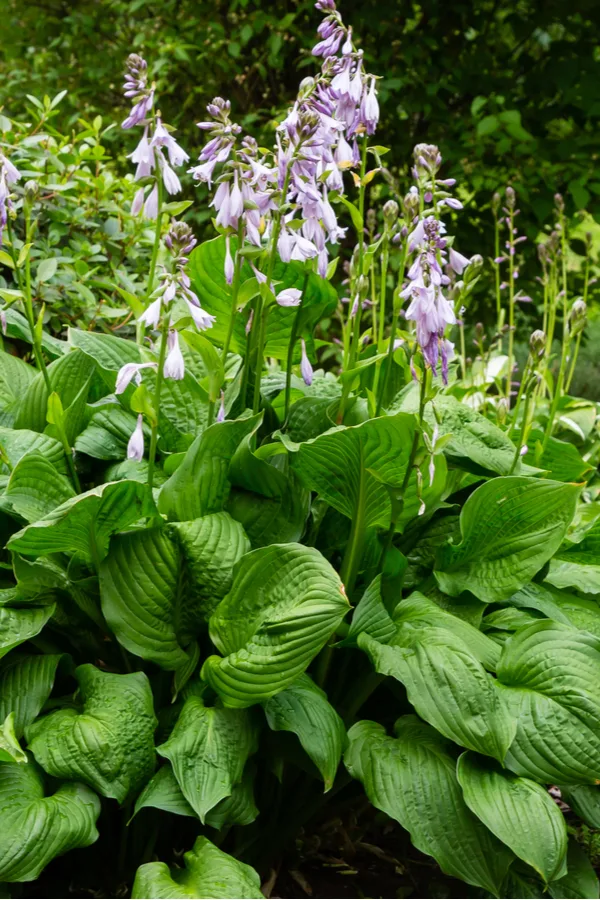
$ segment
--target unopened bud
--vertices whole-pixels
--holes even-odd
[[[315,85],[315,80],[312,76],[307,76],[300,82],[299,89],[299,95],[300,99],[304,99],[309,96],[313,89]]]
[[[362,300],[367,294],[369,286],[369,280],[365,275],[361,274],[358,278],[356,282],[356,288],[359,294]]]
[[[503,424],[506,420],[508,411],[508,404],[506,398],[502,397],[498,402],[497,407],[497,419],[499,424]]]
[[[587,323],[587,305],[582,299],[578,299],[574,302],[569,315],[569,329],[572,336],[575,336],[581,333],[584,329]]]
[[[366,215],[366,224],[367,228],[370,232],[375,230],[377,222],[376,221],[376,214],[374,209],[368,208]]]
[[[24,186],[25,197],[27,202],[31,204],[35,201],[39,193],[39,186],[37,182],[33,179],[27,181]]]
[[[564,210],[565,206],[563,196],[559,193],[554,194],[554,200],[557,211],[562,214]]]
[[[419,196],[417,190],[413,191],[409,191],[404,197],[403,204],[405,214],[408,221],[411,222],[418,213],[419,211]]]
[[[475,254],[470,258],[469,265],[469,269],[476,270],[482,267],[484,262],[483,257],[479,254]]]
[[[398,218],[399,212],[399,208],[398,204],[395,200],[391,199],[383,205],[383,214],[385,223],[388,228],[392,228]]]
[[[495,215],[496,214],[500,206],[501,201],[501,197],[499,192],[495,192],[492,197],[491,204],[492,209]]]
[[[506,189],[506,202],[509,209],[512,210],[514,209],[516,201],[516,195],[514,189],[509,185]]]
[[[529,344],[532,355],[535,358],[540,358],[544,353],[546,345],[546,335],[543,330],[537,329],[531,334]]]

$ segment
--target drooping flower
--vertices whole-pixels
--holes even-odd
[[[168,335],[168,353],[164,367],[164,377],[176,380],[182,380],[185,374],[185,366],[184,359],[179,344],[178,331],[171,329]]]
[[[141,382],[141,371],[146,368],[156,368],[156,363],[152,362],[145,363],[127,363],[119,370],[116,381],[115,392],[118,395],[124,392],[134,378],[138,386]]]
[[[302,292],[300,289],[292,288],[288,288],[279,292],[276,296],[277,304],[283,307],[294,307],[300,304],[302,296]]]
[[[307,354],[305,341],[302,337],[301,342],[302,351],[301,362],[301,374],[304,381],[307,386],[312,385],[313,375],[313,369]]]
[[[10,187],[20,179],[21,175],[19,171],[4,154],[0,152],[0,247],[2,244],[3,232],[8,220],[8,215],[12,207],[12,203],[10,197]]]
[[[225,402],[225,397],[224,392],[225,391],[221,390],[220,395],[220,403],[216,418],[216,422],[220,423],[224,421],[226,417]]]
[[[127,448],[127,458],[139,461],[143,460],[144,452],[143,417],[140,413],[137,418],[137,424],[129,440]]]

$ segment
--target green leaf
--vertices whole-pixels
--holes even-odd
[[[11,650],[40,633],[46,623],[53,615],[55,607],[51,606],[28,608],[11,608],[7,606],[0,606],[0,658],[4,657]]]
[[[4,762],[27,763],[27,756],[20,746],[18,738],[15,732],[15,716],[14,712],[10,712],[6,717],[2,725],[0,725],[0,762]]]
[[[94,412],[88,425],[78,436],[74,445],[76,451],[100,460],[123,460],[126,456],[128,442],[136,426],[136,417],[119,406],[110,405],[102,407]],[[150,429],[144,424],[144,433],[146,440],[150,441]]]
[[[348,733],[349,744],[344,760],[350,774],[362,782],[370,802],[409,830],[413,845],[422,852],[434,857],[445,873],[482,888],[497,897],[513,856],[470,811],[464,801],[456,776],[456,763],[448,744],[431,728],[412,716],[405,716],[395,723],[396,738],[389,737],[382,726],[374,722],[362,721],[355,724]]]
[[[352,646],[361,633],[368,634],[376,640],[384,644],[389,642],[396,634],[397,627],[382,598],[382,576],[378,575],[366,589],[361,599],[354,610],[348,635],[345,642]]]
[[[259,875],[249,866],[240,862],[217,848],[206,837],[198,837],[192,850],[184,854],[185,869],[176,869],[172,874],[166,863],[156,862],[144,864],[137,871],[132,893],[133,900],[140,898],[151,900],[155,898],[169,898],[185,900],[189,898],[205,898],[219,900],[232,897],[241,898],[262,898]]]
[[[27,453],[38,452],[51,462],[55,469],[62,474],[66,474],[68,470],[63,447],[57,440],[46,435],[37,433],[26,429],[16,430],[0,427],[0,446],[11,467],[15,468],[20,459]]]
[[[600,594],[600,523],[595,523],[579,543],[566,544],[560,548],[555,558],[551,561],[550,570],[546,578],[548,582],[558,588],[573,587],[585,593]]]
[[[549,476],[554,480],[565,482],[580,482],[586,480],[594,469],[583,459],[575,446],[569,442],[563,441],[551,436],[548,440],[546,448],[538,458],[538,441],[543,447],[544,437],[543,432],[533,430],[529,433],[528,442],[529,451],[525,457],[525,461],[546,470]]]
[[[146,675],[140,672],[122,675],[106,672],[86,663],[75,670],[82,707],[82,713],[71,707],[55,711],[26,727],[26,736],[31,752],[47,773],[58,778],[84,781],[104,796],[115,798],[120,804],[133,793],[137,792],[152,774],[155,762],[153,736],[156,725],[151,688]]]
[[[50,280],[55,275],[59,261],[54,257],[50,257],[41,261],[38,266],[37,273],[37,280],[39,284]]]
[[[544,788],[529,779],[516,776],[501,770],[499,766],[468,752],[459,757],[457,775],[466,804],[494,835],[511,849],[515,855],[531,866],[548,883],[566,874],[567,831],[565,820],[557,805]]]
[[[101,485],[67,501],[37,522],[24,528],[11,537],[9,544],[11,550],[34,557],[57,552],[77,552],[97,562],[106,556],[111,535],[125,528],[150,512],[147,487],[136,481],[121,481]]]
[[[462,541],[458,546],[446,545],[439,550],[435,575],[441,589],[452,597],[467,589],[486,603],[505,601],[533,577],[555,553],[562,541],[574,514],[580,486],[522,476],[507,476],[493,479],[476,489],[464,505],[460,518]]]
[[[545,783],[566,784],[596,783],[600,778],[600,639],[550,620],[542,620],[535,624],[523,628],[507,640],[503,648],[497,671],[498,684],[502,686],[505,699],[517,724],[517,732],[505,760],[505,765],[517,774]]]
[[[500,656],[500,650],[497,644],[471,624],[458,616],[441,608],[438,604],[418,592],[414,592],[407,598],[401,601],[394,610],[393,617],[396,627],[406,631],[412,629],[420,630],[429,627],[446,629],[455,635],[466,644],[473,656],[477,659],[489,670],[495,670]]]
[[[396,678],[405,685],[409,701],[421,717],[446,737],[463,746],[503,761],[515,734],[516,727],[510,716],[495,682],[461,639],[445,628],[425,627],[421,629],[400,629],[390,645],[383,644],[366,634],[358,636],[358,644],[368,655],[378,673]]]
[[[105,381],[110,389],[114,389],[117,371],[127,363],[138,363],[143,362],[139,347],[134,341],[126,340],[113,335],[104,334],[70,328],[68,334],[70,344],[78,349],[97,365]]]
[[[166,762],[153,776],[140,793],[135,803],[134,816],[138,814],[143,808],[156,808],[174,814],[197,818],[195,811],[186,800],[183,794],[170,764]]]
[[[0,817],[2,821],[0,832],[0,880],[11,882],[33,881],[38,878],[45,866],[54,858],[76,848],[89,846],[99,837],[95,825],[100,811],[100,803],[96,795],[87,787],[78,783],[60,785],[54,793],[46,796],[43,775],[34,763],[23,765],[0,761]]]
[[[200,244],[190,255],[189,272],[193,288],[202,299],[203,308],[217,317],[210,332],[210,340],[220,345],[224,344],[231,313],[232,286],[227,284],[224,273],[225,247],[225,238],[221,237]],[[301,331],[312,333],[313,328],[324,316],[331,315],[337,306],[338,300],[335,290],[326,280],[310,272],[302,308]],[[293,325],[297,314],[297,308],[285,308],[274,304],[270,309],[267,319],[265,356],[286,359]],[[299,262],[283,263],[277,259],[273,272],[273,279],[277,284],[277,292],[290,287],[302,289],[306,275],[305,266]],[[244,355],[246,344],[245,328],[248,315],[236,313],[230,350]],[[240,272],[242,283],[253,276],[253,271],[245,259]],[[233,236],[230,241],[232,256],[236,253],[237,239]]]
[[[242,528],[226,513],[219,513],[177,525],[174,531],[179,540],[172,540],[165,529],[149,529],[116,536],[111,543],[110,551],[99,570],[102,607],[105,618],[118,639],[130,652],[172,671],[186,665],[188,657],[184,649],[199,632],[212,611],[231,586],[233,566],[250,547]]]
[[[412,415],[400,413],[396,415],[370,420],[357,426],[335,428],[316,438],[288,448],[292,451],[290,458],[291,465],[308,488],[315,491],[335,509],[353,520],[360,518],[365,527],[376,526],[389,529],[392,507],[387,485],[399,489],[404,481],[415,429],[415,420]]]
[[[220,395],[220,390],[225,380],[222,361],[213,344],[206,338],[195,332],[187,331],[183,331],[182,336],[186,344],[194,351],[198,353],[208,374],[208,398],[213,402],[217,402]]]
[[[265,713],[270,728],[275,731],[289,731],[296,734],[304,750],[317,767],[323,778],[326,793],[332,787],[341,757],[345,740],[345,730],[343,722],[333,707],[327,700],[327,695],[306,675],[302,675],[291,685],[274,696],[264,704]]]
[[[31,344],[32,340],[31,331],[27,319],[23,315],[13,308],[8,308],[6,312],[7,327],[6,332],[8,337],[15,338],[25,341]],[[52,358],[60,357],[68,351],[68,345],[63,341],[57,339],[50,334],[44,332],[42,335],[42,349]],[[21,292],[14,292],[16,295],[21,296]],[[0,295],[4,296],[7,292],[3,291]]]
[[[186,521],[198,518],[209,513],[220,512],[224,507],[230,488],[228,477],[229,465],[238,446],[245,436],[254,433],[260,424],[262,416],[255,416],[248,418],[214,424],[195,439],[178,468],[162,487],[159,495],[158,504],[159,511],[170,521]]]
[[[224,657],[210,656],[203,665],[201,676],[220,695],[226,706],[243,707],[265,701],[294,682],[303,672],[331,636],[349,609],[343,586],[336,572],[316,549],[292,543],[268,546],[246,554],[237,566],[231,591],[221,602],[210,619],[209,628],[211,639]]]
[[[567,872],[563,877],[549,885],[548,892],[554,900],[582,900],[582,898],[590,898],[590,900],[598,900],[599,894],[599,884],[597,875],[590,861],[574,837],[570,837],[568,845],[567,856]]]
[[[250,446],[250,436],[243,440],[232,461],[229,472],[229,479],[233,487],[229,497],[227,507],[232,516],[242,524],[254,548],[265,546],[271,543],[298,541],[303,535],[310,508],[310,493],[299,484],[294,472],[287,471],[287,455],[276,452],[282,448],[277,444],[268,445],[253,453]],[[275,448],[276,454],[269,454],[271,448]]]
[[[58,666],[62,658],[62,654],[42,654],[34,656],[12,654],[0,664],[0,720],[5,719],[11,711],[14,715],[14,726],[17,737],[21,737],[26,726],[33,722],[43,707],[51,692]]]
[[[593,828],[600,829],[600,787],[596,784],[592,785],[580,785],[560,786],[561,795],[564,802],[568,804],[577,815]]]
[[[204,824],[208,812],[222,800],[230,795],[235,784],[241,781],[246,761],[257,749],[257,731],[252,712],[205,706],[202,698],[191,695],[186,701],[171,735],[167,741],[157,748],[157,752],[171,762],[178,783],[185,798]]]
[[[77,350],[60,357],[48,366],[48,373],[53,393],[57,393],[65,410],[75,401],[84,386],[88,383],[94,367],[93,361]],[[40,433],[46,428],[49,393],[42,373],[40,371],[31,382],[20,402],[14,424],[15,429],[29,429]]]
[[[62,504],[74,498],[76,495],[67,478],[60,474],[48,459],[38,452],[34,451],[23,456],[12,471],[6,490],[5,495],[16,514],[30,523],[37,521]]]
[[[20,401],[35,377],[36,370],[18,357],[5,352],[0,352],[0,425],[12,426],[15,419]]]

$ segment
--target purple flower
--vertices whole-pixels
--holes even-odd
[[[171,329],[168,335],[168,353],[163,370],[165,378],[169,378],[175,380],[182,380],[185,374],[185,365],[183,356],[180,349],[178,334],[177,330]]]
[[[220,395],[221,399],[220,400],[220,404],[218,412],[216,418],[216,422],[220,423],[225,421],[226,416],[224,391],[222,389]]]
[[[145,218],[155,220],[158,215],[158,189],[155,184],[144,204],[143,212]]]
[[[143,207],[144,203],[145,192],[143,187],[138,189],[135,195],[131,205],[131,214],[135,216],[139,214]]]
[[[137,418],[137,424],[129,440],[127,448],[127,458],[139,461],[143,460],[144,452],[143,416],[140,413]]]
[[[461,275],[463,271],[469,264],[470,260],[455,250],[451,247],[449,251],[449,264],[450,266],[456,274]]]
[[[361,104],[361,116],[366,127],[367,134],[371,136],[375,132],[379,119],[380,110],[376,94],[375,84],[375,80],[372,76],[368,90],[365,90]]]
[[[146,363],[127,363],[119,370],[116,381],[115,392],[118,395],[124,392],[133,378],[138,386],[141,382],[141,377],[140,372],[145,368],[156,368],[156,363],[152,362]]]
[[[227,284],[232,284],[234,275],[234,264],[233,259],[231,255],[230,248],[230,238],[228,234],[226,237],[226,251],[224,267],[224,271],[225,277]]]
[[[150,146],[158,148],[166,147],[171,165],[177,167],[189,160],[189,155],[181,148],[168,130],[162,123],[160,117],[157,117],[155,130],[151,141]]]
[[[160,319],[162,304],[162,297],[159,297],[152,302],[140,316],[138,321],[152,328],[157,328]]]
[[[295,288],[288,288],[279,292],[276,297],[276,300],[279,305],[283,307],[294,307],[300,304],[302,296],[302,291]]]
[[[136,54],[130,54],[126,62],[126,70],[124,86],[124,97],[135,101],[128,117],[122,122],[122,128],[127,129],[143,123],[153,105],[154,93],[154,86],[148,86],[147,79],[147,63],[142,57]]]
[[[301,364],[301,374],[304,381],[307,386],[312,385],[313,375],[313,369],[306,352],[306,346],[305,341],[302,337],[301,342],[302,351]]]
[[[12,207],[12,203],[10,197],[10,186],[18,181],[21,176],[19,171],[10,161],[6,156],[0,152],[0,247],[2,244],[3,231],[6,226],[8,217],[8,213]]]

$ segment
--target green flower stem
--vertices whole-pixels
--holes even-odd
[[[164,191],[162,179],[160,175],[159,167],[156,150],[155,152],[155,161],[157,173],[156,181],[158,194],[157,207],[157,214],[153,247],[148,276],[148,280],[145,297],[145,306],[147,307],[151,296],[153,292],[156,278],[156,271],[162,231],[162,212]],[[144,325],[138,323],[136,331],[136,337],[137,343],[141,343],[144,336]]]
[[[514,256],[513,252],[514,246],[514,214],[511,208],[509,219],[509,231],[510,235],[509,244],[509,324],[508,340],[508,364],[506,387],[506,399],[510,409],[510,398],[512,383],[512,376],[514,357]]]
[[[495,279],[496,312],[497,316],[497,331],[500,332],[502,325],[502,312],[500,282],[500,263],[494,263]],[[495,227],[494,240],[494,258],[498,259],[500,255],[500,222],[496,211],[494,218]]]
[[[556,379],[553,397],[550,409],[549,416],[545,431],[542,449],[542,455],[546,451],[552,432],[559,402],[563,393],[564,382],[568,352],[570,343],[568,331],[568,321],[565,319],[564,331],[561,356],[560,368]]]
[[[287,423],[290,409],[291,389],[291,381],[293,362],[293,355],[298,336],[298,325],[304,301],[309,279],[309,272],[307,271],[304,279],[300,301],[297,307],[293,323],[288,350],[286,368],[285,402],[284,413],[284,428]]]
[[[226,361],[231,342],[237,309],[237,304],[241,275],[241,270],[243,263],[243,258],[240,252],[243,244],[244,236],[243,219],[240,216],[237,235],[237,249],[234,266],[234,273],[233,278],[230,316],[227,333],[223,347],[222,358],[223,369],[225,369]]]
[[[58,431],[65,455],[70,475],[77,493],[81,493],[81,486],[74,462],[72,449],[70,445],[62,423],[58,427]]]
[[[161,341],[159,351],[158,366],[156,374],[154,398],[155,408],[155,419],[152,424],[150,447],[149,451],[148,474],[148,486],[151,500],[152,496],[153,482],[158,435],[158,420],[160,408],[160,397],[164,376],[164,367],[166,355],[169,327],[169,316],[165,314],[162,327]]]
[[[517,396],[513,413],[513,417],[507,433],[508,437],[510,438],[517,422],[520,405],[521,403],[525,385],[531,374],[530,368],[531,366],[531,357],[528,356],[521,379],[521,382]]]
[[[404,278],[404,274],[408,249],[407,241],[405,241],[399,268],[397,284],[394,294],[393,304],[392,319],[385,373],[377,399],[376,412],[376,416],[380,415],[381,410],[386,393],[388,383],[393,362],[394,344],[398,318],[400,311],[401,303],[400,292]]]
[[[512,475],[516,468],[520,458],[522,448],[526,445],[529,431],[529,415],[532,393],[531,389],[526,391],[525,398],[522,425],[518,442],[516,443],[515,452],[510,470],[508,474]],[[515,415],[518,409],[515,408]]]
[[[582,335],[581,331],[577,336],[573,356],[571,362],[569,373],[566,381],[565,388],[565,392],[568,393],[569,392],[575,369],[580,347]]]
[[[385,323],[387,280],[387,274],[389,258],[389,239],[386,233],[383,238],[383,247],[381,257],[381,274],[379,300],[377,351],[378,355],[383,353]],[[373,387],[373,394],[377,397],[382,364],[383,360],[379,360],[376,364]],[[373,311],[377,307],[373,304]]]
[[[263,298],[259,295],[252,329],[257,328],[255,377],[253,400],[253,414],[258,413],[260,406],[260,398],[261,378],[264,361],[265,338],[266,332],[266,321],[268,314],[269,306],[263,302]],[[282,208],[286,201],[293,159],[288,162],[282,192],[282,204],[276,212],[273,223],[272,244],[267,269],[266,287],[270,290],[277,251],[278,238],[281,230]]]
[[[15,275],[18,287],[24,298],[23,306],[31,334],[32,347],[37,366],[43,377],[49,397],[52,392],[51,382],[43,356],[41,341],[36,337],[32,295],[31,290],[31,274],[30,253],[27,254],[25,272],[26,276],[24,285],[17,263],[18,258],[15,251],[10,214],[7,218],[7,230],[10,243],[10,254],[13,261]],[[26,237],[25,244],[30,243],[31,231],[30,207],[26,206],[25,220],[26,224]]]

